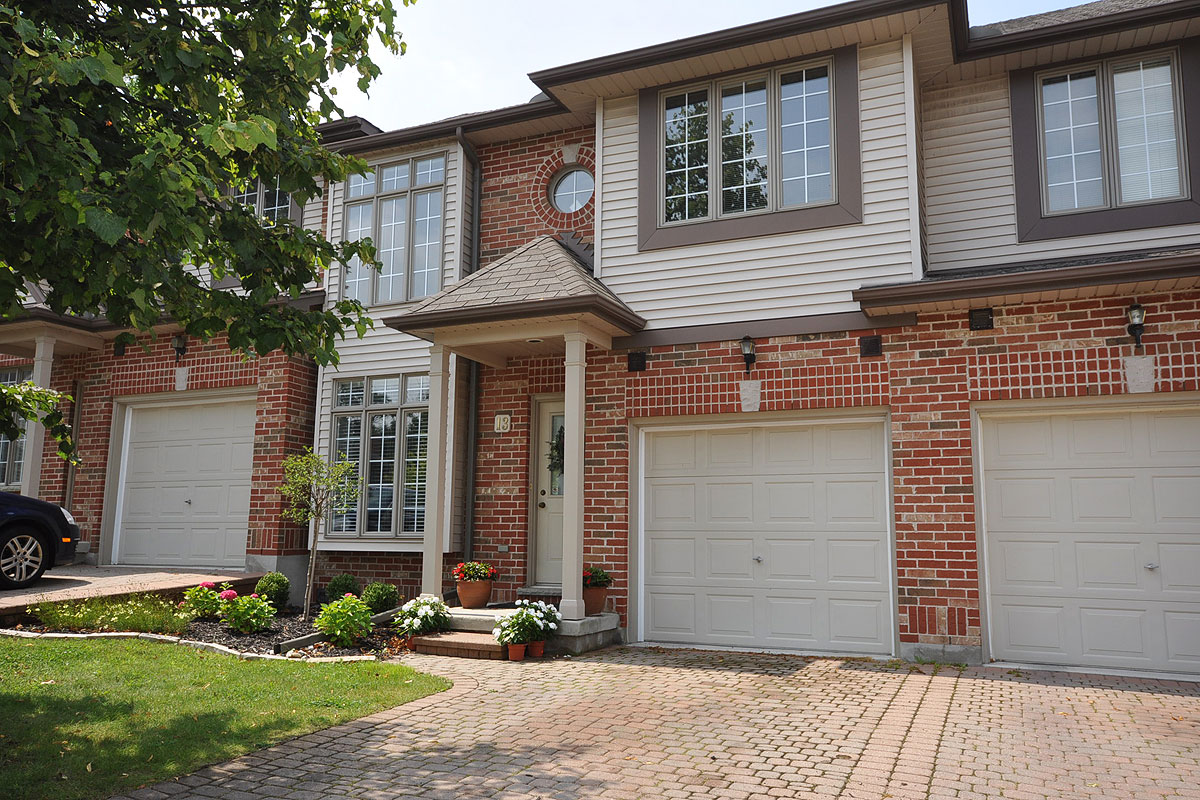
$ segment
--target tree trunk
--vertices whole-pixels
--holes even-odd
[[[318,516],[313,522],[310,550],[310,560],[308,568],[302,621],[308,622],[310,615],[310,611],[313,600],[319,531],[322,519]]]

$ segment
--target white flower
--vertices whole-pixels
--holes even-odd
[[[557,630],[558,626],[554,623],[550,623],[549,628],[552,630]]]

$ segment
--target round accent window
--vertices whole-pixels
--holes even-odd
[[[556,210],[565,214],[573,213],[583,208],[591,198],[594,192],[594,179],[587,169],[576,167],[566,171],[558,177],[552,185],[550,194],[552,203]]]

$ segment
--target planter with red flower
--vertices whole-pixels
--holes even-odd
[[[456,581],[458,595],[461,607],[470,609],[486,607],[491,597],[492,582],[498,575],[497,570],[487,563],[474,561],[460,563],[454,567],[453,574]]]
[[[585,566],[583,573],[583,597],[585,609],[585,614],[589,616],[599,614],[604,610],[607,600],[609,588],[612,583],[612,576],[604,569],[594,566]]]

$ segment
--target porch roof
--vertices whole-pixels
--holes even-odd
[[[423,300],[405,314],[384,320],[389,327],[432,341],[435,330],[484,323],[579,314],[592,315],[624,332],[631,333],[642,329],[646,322],[590,273],[586,265],[557,238],[543,234],[437,294]]]

